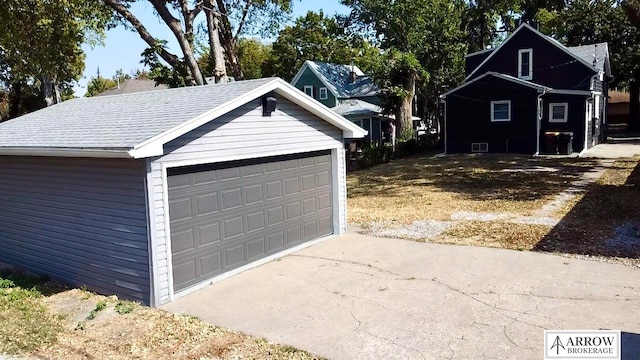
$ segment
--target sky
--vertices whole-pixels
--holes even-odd
[[[86,85],[90,78],[96,76],[99,67],[102,77],[112,77],[118,69],[122,69],[127,74],[144,67],[140,62],[142,58],[140,54],[147,48],[147,44],[141,39],[137,32],[127,30],[122,27],[118,27],[107,32],[103,47],[99,45],[93,48],[88,45],[83,45],[83,49],[86,55],[85,64],[85,70],[81,79],[74,88],[76,96],[83,96],[86,91]],[[152,7],[147,1],[134,2],[131,10],[145,26],[154,37],[168,40],[169,49],[178,56],[182,56],[173,35],[165,24],[153,14]],[[348,8],[340,4],[338,0],[293,0],[293,9],[292,20],[305,14],[310,10],[315,11],[323,10],[326,15],[332,15],[336,13],[344,14],[348,12]]]

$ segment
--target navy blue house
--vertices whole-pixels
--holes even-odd
[[[517,29],[498,47],[470,54],[466,58],[466,83],[440,96],[444,104],[445,124],[445,149],[447,153],[491,152],[496,153],[504,152],[530,154],[579,153],[605,140],[604,132],[608,83],[611,77],[607,42],[575,47],[567,47],[524,23]]]

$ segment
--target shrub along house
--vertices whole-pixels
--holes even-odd
[[[508,152],[530,154],[546,154],[581,152],[605,140],[604,132],[608,84],[611,76],[607,43],[570,47],[566,47],[524,23],[517,29],[497,48],[469,54],[466,58],[466,83],[440,96],[444,104],[445,122],[445,149],[447,153],[492,152]]]
[[[0,124],[0,261],[106,294],[114,294],[153,305],[159,305],[210,283],[333,234],[342,234],[346,229],[346,192],[344,138],[362,138],[366,132],[278,78],[249,81],[109,96],[74,99]]]
[[[366,140],[373,142],[389,141],[390,137],[388,133],[389,123],[389,118],[382,115],[380,105],[379,90],[371,78],[367,76],[355,65],[345,65],[312,61],[306,60],[292,81],[291,84],[336,112],[360,126],[369,132]]]

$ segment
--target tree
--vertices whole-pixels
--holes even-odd
[[[148,0],[160,18],[169,28],[179,44],[182,57],[172,53],[166,48],[166,40],[155,38],[131,11],[129,6],[136,0],[104,0],[118,15],[124,23],[133,27],[150,47],[142,54],[152,69],[151,74],[158,73],[158,80],[168,80],[174,85],[181,82],[187,85],[203,85],[205,81],[196,54],[195,20],[204,11],[206,15],[206,28],[209,47],[210,66],[216,79],[226,78],[226,68],[221,66],[223,53],[227,65],[237,80],[243,80],[244,76],[235,46],[240,35],[254,31],[267,32],[277,29],[281,20],[291,11],[291,0],[205,0],[197,2],[192,7],[189,0]],[[164,69],[160,59],[172,69]]]
[[[628,11],[620,0],[574,0],[565,8],[560,11],[539,13],[538,17],[543,25],[543,30],[547,31],[569,46],[574,46],[600,42],[608,42],[613,78],[614,76],[613,86],[624,86],[629,88],[631,97],[629,127],[633,129],[640,129],[640,107],[638,103],[640,95],[640,30],[632,25],[628,16]]]
[[[238,59],[244,72],[245,79],[255,79],[262,78],[264,75],[262,69],[271,55],[271,46],[262,43],[256,39],[239,39],[237,46]]]
[[[87,85],[87,92],[85,93],[85,97],[90,97],[98,95],[106,91],[116,88],[117,85],[115,80],[104,78],[98,74],[97,76],[91,78]]]
[[[21,107],[21,97],[26,95],[24,89],[35,87],[39,90],[40,105],[34,107],[48,106],[62,101],[61,89],[66,87],[70,83],[78,80],[84,67],[84,55],[81,48],[83,42],[94,44],[102,39],[104,32],[110,21],[110,11],[99,0],[61,0],[57,1],[39,0],[6,0],[0,8],[0,22],[4,27],[0,35],[0,49],[2,60],[7,66],[8,70],[2,80],[11,91],[11,115],[16,116],[33,108]]]
[[[369,39],[383,51],[378,67],[372,74],[389,101],[385,106],[386,110],[396,115],[396,131],[405,139],[412,129],[412,102],[417,88],[425,89],[421,95],[436,93],[436,87],[445,86],[440,78],[430,83],[432,73],[445,74],[456,74],[452,79],[455,83],[461,79],[462,64],[466,47],[463,42],[463,35],[461,31],[463,10],[465,5],[462,0],[451,1],[445,0],[399,0],[391,2],[384,0],[343,0],[342,3],[352,8],[349,18],[353,30],[367,33]],[[411,19],[406,18],[410,13]]]
[[[630,104],[629,129],[634,130],[640,130],[640,77],[636,68],[634,71],[634,79],[629,83],[630,91]],[[636,31],[640,31],[640,0],[626,0],[621,3],[628,19],[634,27]],[[636,58],[636,62],[628,65],[632,65],[640,66],[637,60],[640,55],[639,51],[636,49],[633,53]],[[635,44],[638,44],[637,39]]]
[[[361,49],[361,43],[345,32],[344,27],[334,18],[326,17],[322,11],[318,13],[310,11],[304,16],[298,18],[292,26],[288,26],[283,29],[276,40],[272,45],[271,55],[264,67],[263,74],[268,75],[279,76],[290,82],[305,60],[319,61],[324,62],[346,64],[350,63],[353,58],[357,56]]]

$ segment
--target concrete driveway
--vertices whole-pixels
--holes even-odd
[[[618,329],[623,331],[623,350],[627,355],[640,353],[640,269],[624,266],[536,253],[483,248],[440,245],[348,234],[330,240],[220,282],[163,306],[165,310],[194,315],[208,322],[307,350],[318,355],[334,359],[541,359],[543,354],[543,329]]]

